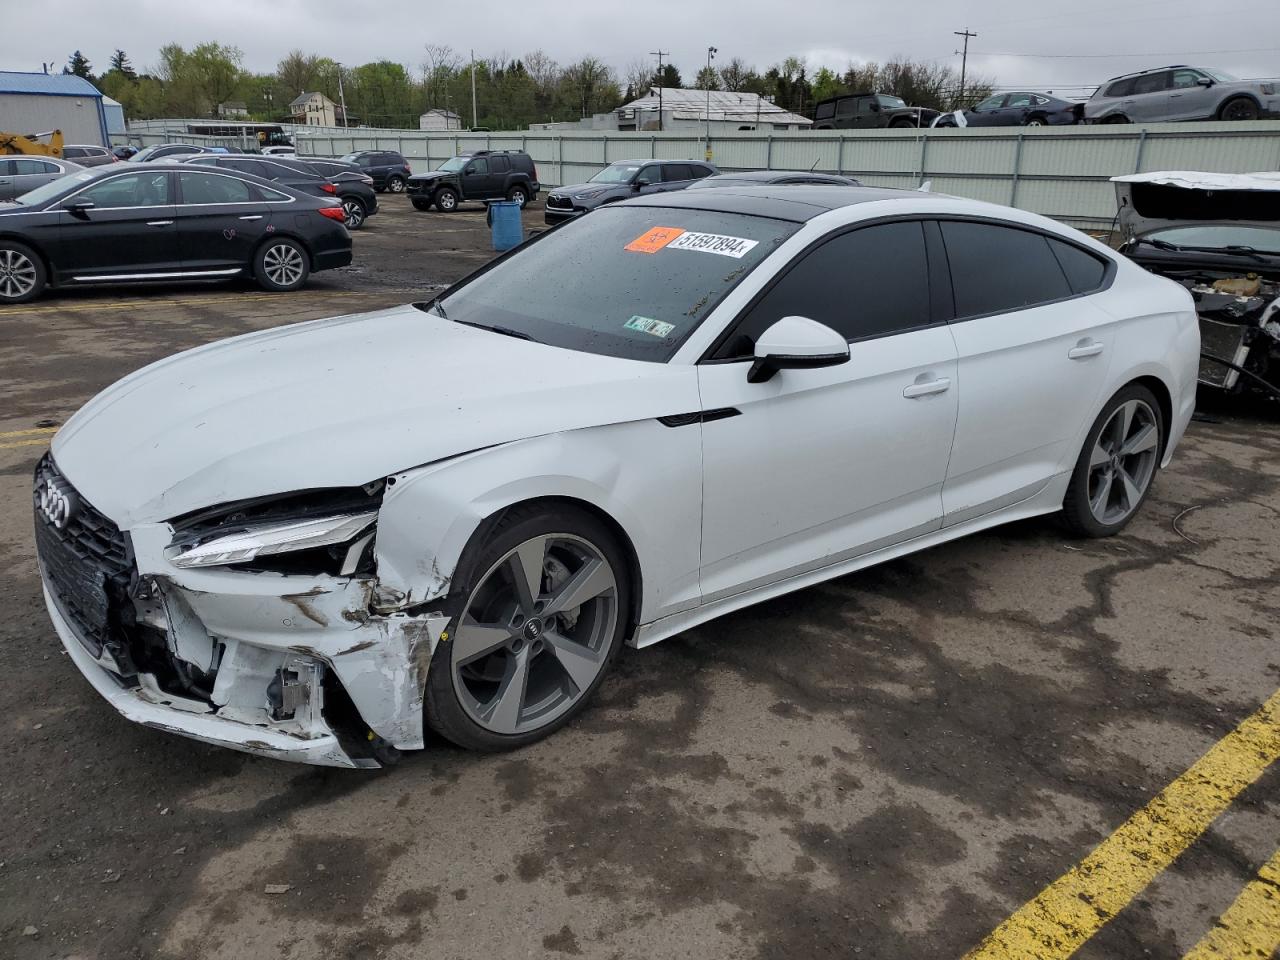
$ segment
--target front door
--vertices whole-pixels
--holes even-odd
[[[718,412],[703,424],[704,512],[701,590],[706,602],[812,570],[938,529],[942,518],[941,492],[957,415],[956,348],[949,328],[940,318],[935,286],[930,283],[924,224],[916,220],[871,225],[833,236],[800,258],[740,319],[732,335],[698,371],[703,410]],[[824,323],[851,338],[850,361],[832,368],[783,370],[765,383],[748,383],[748,362],[755,340],[778,319],[797,314]]]
[[[131,278],[178,270],[180,266],[171,173],[162,170],[144,169],[138,172],[119,175],[97,182],[67,198],[59,215],[58,238],[50,257],[59,281]],[[67,209],[78,203],[91,203],[93,207],[76,210]]]
[[[981,102],[965,113],[965,118],[968,125],[974,127],[995,125],[998,121],[996,116],[1003,106],[1006,94],[997,94]]]
[[[179,193],[176,218],[184,272],[233,273],[251,263],[254,251],[270,223],[270,208],[259,196],[257,187],[236,177],[211,171],[194,170],[178,174]]]
[[[494,192],[494,182],[497,178],[491,171],[488,157],[478,156],[470,159],[464,169],[461,181],[463,189],[464,199],[482,199],[491,197]]]
[[[1187,68],[1181,68],[1171,71],[1171,87],[1169,95],[1169,109],[1167,120],[1195,120],[1214,116],[1217,94],[1212,87],[1204,85],[1200,81],[1208,78],[1198,70]]]
[[[1077,438],[1102,401],[1118,321],[1095,305],[1088,292],[1101,286],[1107,270],[1105,262],[1076,246],[1032,231],[978,222],[943,221],[941,225],[950,264],[957,318],[952,327],[958,349],[961,390],[957,428],[943,496],[947,524],[960,523],[1029,498],[1075,463]]]

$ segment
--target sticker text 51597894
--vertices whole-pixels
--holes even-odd
[[[740,259],[758,245],[758,241],[730,236],[705,233],[685,232],[666,245],[666,249],[710,253]]]

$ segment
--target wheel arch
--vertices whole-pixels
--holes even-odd
[[[1172,394],[1167,384],[1160,378],[1152,374],[1144,374],[1127,382],[1124,386],[1137,385],[1145,387],[1154,395],[1159,405],[1164,427],[1161,439],[1160,462],[1163,462],[1169,444],[1174,415]]]
[[[299,244],[307,255],[309,269],[314,272],[315,268],[315,255],[311,245],[302,235],[292,229],[284,230],[277,230],[267,233],[257,242],[253,248],[249,266],[253,266],[259,253],[268,243],[281,239],[289,239]]]
[[[22,245],[33,251],[40,259],[46,274],[46,284],[49,288],[57,286],[54,270],[54,265],[47,253],[40,244],[21,234],[9,231],[0,231],[0,241],[9,240]]]
[[[1243,99],[1252,102],[1261,115],[1263,108],[1261,101],[1256,96],[1249,92],[1245,91],[1238,91],[1225,96],[1219,104],[1215,112],[1216,119],[1221,119],[1227,107],[1234,101]]]

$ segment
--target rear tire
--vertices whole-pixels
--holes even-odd
[[[0,304],[20,304],[36,299],[47,287],[47,274],[42,260],[30,247],[12,240],[0,240]]]
[[[1101,123],[1108,124],[1126,124],[1130,122],[1129,118],[1122,114],[1114,114],[1105,118]]]
[[[536,504],[514,509],[469,545],[456,571],[449,600],[453,613],[447,638],[442,638],[433,654],[425,694],[425,720],[432,730],[463,748],[488,752],[514,749],[542,739],[566,724],[584,708],[619,654],[629,625],[631,587],[626,556],[609,529],[597,518],[573,508]]]
[[[454,189],[447,187],[443,187],[437,193],[435,197],[435,205],[441,212],[448,213],[454,212],[458,209],[459,201],[458,193]]]
[[[1122,530],[1136,515],[1149,493],[1159,469],[1167,429],[1160,406],[1152,392],[1139,384],[1130,384],[1119,391],[1106,403],[1089,431],[1084,446],[1077,459],[1063,503],[1063,518],[1070,530],[1078,536],[1096,538],[1114,535]]]
[[[1030,127],[1042,127],[1047,125],[1046,119],[1042,116],[1032,116],[1025,122],[1025,126]]]
[[[307,252],[298,242],[288,238],[281,237],[269,240],[260,246],[254,258],[254,275],[260,286],[271,292],[289,292],[303,287],[309,278],[309,260]]]
[[[387,189],[392,193],[400,194],[404,192],[406,188],[406,182],[404,178],[398,175],[393,175],[387,179]]]
[[[363,204],[356,198],[347,198],[342,201],[344,216],[344,222],[348,229],[353,231],[361,228],[367,216],[367,212]]]
[[[525,207],[529,199],[527,190],[523,186],[517,185],[509,189],[505,197],[509,201],[518,202],[522,209]]]
[[[1257,103],[1249,97],[1240,96],[1228,100],[1219,111],[1219,119],[1225,121],[1247,121],[1259,119],[1260,113]]]

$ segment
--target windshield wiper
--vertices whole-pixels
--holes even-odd
[[[1250,246],[1244,245],[1206,246],[1177,245],[1161,239],[1145,238],[1138,238],[1138,242],[1147,244],[1162,250],[1182,252],[1218,253],[1246,257],[1265,262],[1268,256],[1278,255],[1270,252],[1261,252]]]
[[[537,343],[543,342],[527,333],[499,325],[482,324],[477,322],[460,320],[453,320],[453,322],[480,329],[491,331],[505,336]]]

